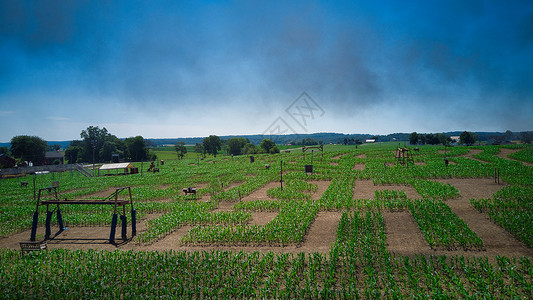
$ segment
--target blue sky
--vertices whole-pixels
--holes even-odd
[[[0,1],[0,142],[7,142],[15,135],[36,135],[48,140],[78,140],[80,132],[90,126],[106,127],[110,133],[122,137],[141,135],[146,138],[185,137],[236,134],[334,132],[384,134],[398,132],[416,132],[533,130],[533,1],[527,1],[138,1]]]

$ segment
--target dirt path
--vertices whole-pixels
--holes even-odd
[[[353,170],[365,170],[366,166],[365,164],[355,164],[353,168]]]
[[[469,149],[469,152],[466,154],[462,156],[471,159],[484,163],[489,163],[486,161],[484,161],[477,158],[473,157],[473,155],[476,155],[482,152],[484,150],[476,149]]]
[[[519,256],[533,256],[533,250],[528,248],[509,233],[501,227],[492,222],[487,215],[479,212],[470,204],[470,199],[491,198],[493,194],[506,185],[502,184],[498,185],[491,179],[443,179],[438,181],[442,183],[447,183],[452,185],[459,190],[461,197],[446,201],[446,203],[457,216],[465,221],[469,228],[473,231],[482,239],[487,255],[501,255],[518,257]]]
[[[316,200],[320,199],[320,198],[327,189],[329,186],[331,182],[329,181],[309,181],[309,183],[318,185],[317,186],[317,191],[311,193],[311,198],[312,200]]]
[[[411,199],[421,199],[422,197],[416,191],[412,186],[400,185],[383,185],[375,186],[372,180],[356,180],[354,184],[354,199],[375,199],[375,190],[385,190],[404,191],[407,197]]]
[[[330,158],[333,159],[337,160],[341,158],[343,156],[348,154],[346,153],[343,153],[339,154],[333,157]]]
[[[280,186],[280,184],[278,181],[274,181],[268,183],[262,187],[254,191],[250,194],[242,198],[242,201],[248,202],[246,201],[268,200],[273,200],[267,195],[267,191],[272,188]]]
[[[311,226],[307,234],[304,238],[304,240],[299,249],[306,252],[315,252],[328,253],[337,236],[337,228],[342,215],[340,212],[319,212],[315,220]]]
[[[249,223],[249,225],[258,225],[260,226],[265,225],[271,222],[279,213],[277,212],[252,212],[251,215],[252,215],[252,219]]]
[[[385,228],[387,247],[388,250],[397,254],[408,255],[431,250],[431,249],[425,238],[419,229],[418,226],[409,211],[402,211],[400,212],[383,212],[383,216],[385,224]]]
[[[521,161],[510,157],[508,156],[519,151],[523,149],[516,149],[500,148],[500,152],[497,155],[498,157],[509,160],[517,161],[522,163],[523,165],[528,166],[533,166],[533,164],[528,162]]]

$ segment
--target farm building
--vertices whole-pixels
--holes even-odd
[[[373,139],[367,139],[366,138],[365,143],[373,143],[377,140]]]
[[[98,170],[98,174],[100,177],[100,171],[106,171],[107,169],[107,174],[102,174],[106,176],[113,175],[122,175],[133,174],[137,173],[138,169],[134,167],[131,163],[113,163],[111,164],[105,164],[101,166]],[[119,172],[113,173],[109,173],[113,170],[122,170]]]
[[[57,164],[63,164],[64,162],[64,156],[61,152],[57,151],[47,151],[45,154],[45,160],[44,164],[46,165]]]
[[[16,162],[15,159],[12,158],[6,154],[0,154],[0,166],[2,166],[4,168],[10,168],[14,167]]]

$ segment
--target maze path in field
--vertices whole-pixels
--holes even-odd
[[[387,250],[399,254],[407,255],[419,252],[429,252],[431,249],[425,238],[419,229],[417,224],[409,211],[402,211],[398,212],[383,212],[383,216],[385,225],[385,232],[386,236]]]
[[[481,178],[479,179],[442,179],[437,181],[445,184],[447,183],[458,189],[461,195],[459,198],[446,201],[446,203],[459,218],[463,219],[470,229],[475,232],[477,236],[481,238],[486,249],[486,254],[493,255],[518,256],[533,256],[533,251],[520,242],[504,229],[491,221],[487,215],[479,212],[470,204],[470,199],[474,199],[489,198],[505,185],[494,183],[493,179]]]
[[[375,190],[385,190],[404,191],[407,197],[411,199],[421,199],[421,197],[418,193],[412,186],[402,185],[374,185],[372,180],[356,180],[354,184],[354,188],[353,193],[354,195],[354,199],[375,199]]]
[[[299,249],[306,252],[317,252],[328,253],[337,236],[337,228],[342,215],[340,212],[319,212],[314,222],[310,227],[308,232],[304,238],[304,240]]]
[[[504,159],[517,161],[522,163],[523,165],[528,166],[533,166],[533,164],[528,162],[524,162],[519,160],[514,159],[508,156],[519,151],[523,149],[516,149],[500,148],[500,152],[496,155],[499,157]]]

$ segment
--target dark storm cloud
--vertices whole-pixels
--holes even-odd
[[[524,122],[526,112],[531,112],[533,67],[530,55],[533,50],[533,3],[526,1],[419,1],[408,3],[395,1],[365,2],[343,1],[334,3],[317,1],[261,2],[238,1],[234,3],[216,2],[146,1],[57,1],[0,1],[0,50],[5,58],[14,52],[10,58],[0,59],[0,89],[24,90],[33,85],[52,94],[64,88],[66,82],[87,96],[116,99],[134,107],[147,107],[164,112],[191,102],[213,105],[237,105],[248,100],[252,106],[284,105],[305,90],[334,113],[349,115],[376,105],[393,103],[399,97],[422,108],[443,102],[471,107],[490,101],[483,109],[488,114],[508,109],[505,103],[527,107],[514,118],[507,118],[501,122]],[[501,115],[512,115],[510,109]]]

